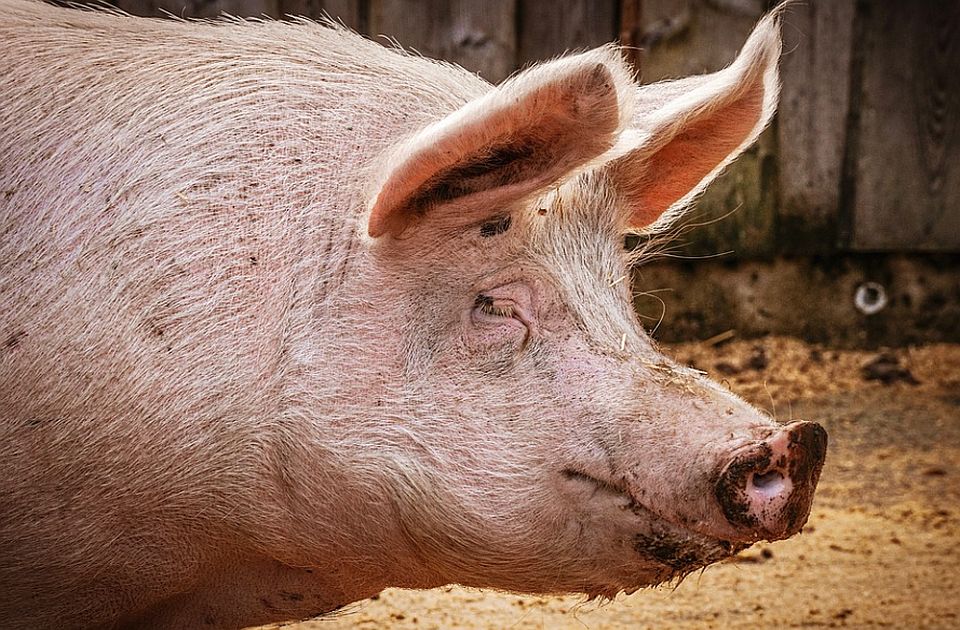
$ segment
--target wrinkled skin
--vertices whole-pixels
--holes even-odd
[[[610,596],[684,575],[762,539],[777,540],[797,533],[807,517],[825,451],[826,435],[812,422],[783,427],[710,381],[660,355],[632,312],[625,233],[665,226],[762,131],[776,106],[779,35],[774,16],[762,21],[733,66],[717,74],[640,88],[612,47],[531,68],[497,89],[462,70],[391,52],[351,34],[312,24],[182,24],[62,10],[17,0],[0,0],[0,430],[0,627],[233,627],[320,615],[391,586],[425,588],[453,582],[527,592]]]

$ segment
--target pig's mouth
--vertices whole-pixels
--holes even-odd
[[[687,574],[729,557],[749,547],[749,543],[728,541],[718,537],[710,536],[667,518],[638,500],[626,486],[599,479],[581,471],[569,468],[562,473],[567,480],[574,483],[591,485],[599,492],[613,496],[621,510],[630,512],[636,519],[636,525],[644,532],[634,534],[632,540],[633,550],[645,559],[651,561],[661,568],[655,572],[655,577],[648,585],[683,579]]]

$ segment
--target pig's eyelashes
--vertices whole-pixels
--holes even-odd
[[[512,348],[517,347],[522,350],[526,347],[533,330],[532,321],[523,306],[510,299],[500,298],[481,293],[476,296],[471,314],[471,319],[474,326],[475,340],[486,346],[494,347],[508,345]]]
[[[480,293],[476,298],[474,305],[483,313],[491,316],[500,317],[513,317],[515,314],[515,308],[508,302],[498,301],[491,297]]]

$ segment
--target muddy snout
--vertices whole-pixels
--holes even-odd
[[[806,521],[825,457],[827,444],[827,434],[820,425],[810,422],[795,422],[781,429],[763,441],[753,443],[735,453],[722,469],[715,487],[715,494],[727,519],[737,530],[744,541],[775,540],[786,538],[798,532]]]

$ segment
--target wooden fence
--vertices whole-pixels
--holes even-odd
[[[960,88],[960,3],[935,0],[808,0],[791,8],[784,27],[783,88],[778,119],[756,146],[731,167],[700,201],[694,220],[699,222],[732,215],[686,235],[688,254],[734,251],[742,258],[853,252],[960,252]],[[241,16],[329,15],[363,34],[388,44],[388,37],[427,56],[450,60],[497,82],[529,62],[615,40],[639,48],[629,53],[645,82],[719,69],[731,61],[757,19],[774,3],[768,0],[113,0],[122,10],[143,15],[215,16],[223,12]]]

